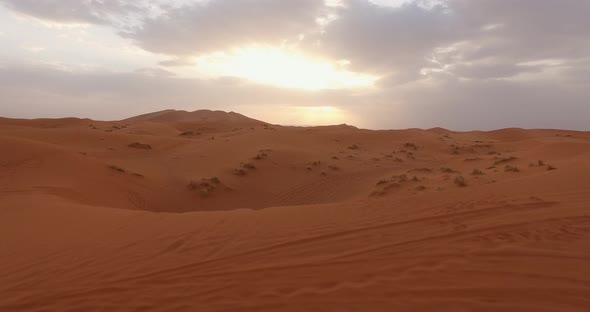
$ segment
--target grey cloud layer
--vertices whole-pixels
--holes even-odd
[[[229,47],[251,43],[260,43],[279,44],[287,40],[296,40],[299,35],[307,32],[315,27],[316,19],[321,15],[325,8],[323,1],[313,0],[281,1],[272,0],[214,0],[216,1],[199,2],[171,9],[165,14],[155,19],[147,19],[142,27],[124,35],[135,40],[139,46],[149,51],[174,55],[190,55],[224,49]]]
[[[79,23],[102,24],[111,24],[113,17],[139,13],[144,10],[138,1],[108,0],[5,0],[0,0],[0,3],[18,12],[42,19],[63,23]]]

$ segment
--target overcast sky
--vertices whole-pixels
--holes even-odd
[[[188,110],[209,109],[231,110],[272,123],[305,125],[346,123],[372,129],[445,127],[454,130],[491,129],[508,127],[590,129],[590,1],[580,0],[201,0],[0,0],[0,116],[29,118],[73,116],[112,120],[169,108]]]

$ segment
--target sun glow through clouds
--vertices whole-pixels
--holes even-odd
[[[195,60],[196,65],[200,71],[219,76],[228,76],[241,78],[260,83],[289,88],[297,88],[311,90],[369,87],[373,85],[377,77],[353,72],[346,69],[348,61],[330,62],[311,58],[285,48],[253,46],[249,47],[238,48],[225,52],[220,52],[198,57]]]

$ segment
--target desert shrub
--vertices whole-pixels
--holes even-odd
[[[188,184],[187,188],[192,191],[197,191],[203,197],[207,197],[211,195],[217,188],[221,183],[220,179],[216,177],[210,178],[203,178],[199,181],[190,180]]]
[[[472,171],[472,175],[482,175],[484,174],[481,170],[477,169],[475,169]]]
[[[260,152],[253,158],[256,160],[260,160],[264,159],[268,157],[268,154],[265,152]]]
[[[392,177],[395,179],[397,178],[398,182],[402,183],[407,181],[408,179],[407,175],[406,174],[402,174],[402,175]]]
[[[462,176],[456,176],[454,180],[454,182],[457,186],[462,187],[468,186],[467,185],[467,183],[464,177]]]
[[[395,188],[400,188],[401,186],[401,184],[396,182],[392,182],[392,183],[387,184],[384,188],[385,191]]]
[[[520,170],[517,166],[513,166],[507,165],[505,167],[505,171],[508,172],[519,172]]]
[[[512,156],[509,157],[497,158],[493,165],[496,165],[501,164],[513,161],[517,159],[516,157]]]
[[[247,174],[246,170],[245,170],[241,168],[237,168],[233,170],[233,174],[237,176],[243,176],[247,175]]]
[[[127,146],[131,148],[142,149],[152,149],[152,147],[148,144],[144,144],[139,142],[135,142],[130,144]]]
[[[256,166],[252,163],[245,163],[241,165],[243,166],[242,167],[246,169],[250,169],[251,170],[256,169]]]
[[[110,169],[121,173],[125,173],[126,171],[126,170],[120,167],[114,165],[110,165],[109,167]]]
[[[547,165],[547,170],[550,171],[558,169],[557,168],[551,165]]]
[[[355,144],[352,145],[347,148],[351,150],[358,150],[359,148],[360,147]]]
[[[466,162],[472,162],[481,160],[481,158],[467,158],[463,160]]]
[[[440,172],[447,173],[455,173],[458,172],[450,168],[446,167],[442,167],[440,170],[442,171]]]
[[[417,168],[413,169],[407,172],[414,172],[431,173],[432,171],[432,169],[428,168]]]
[[[371,192],[370,196],[373,197],[378,197],[386,195],[386,192],[382,190],[376,190],[372,192]]]
[[[415,143],[409,142],[408,142],[404,144],[404,147],[410,149],[417,150],[418,148],[418,147]]]
[[[191,136],[198,135],[202,134],[200,132],[190,131],[185,131],[181,133],[180,132],[179,136]]]

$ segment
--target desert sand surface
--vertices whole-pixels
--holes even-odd
[[[344,125],[317,127],[290,127],[269,124],[234,113],[206,111],[186,112],[169,110],[111,122],[75,118],[23,120],[0,118],[0,311],[581,311],[590,311],[590,132],[508,129],[485,132],[454,132],[439,128],[375,131]]]

